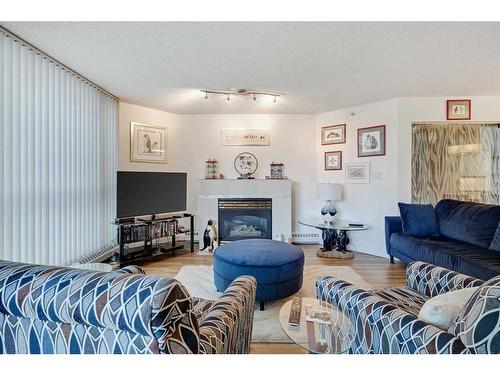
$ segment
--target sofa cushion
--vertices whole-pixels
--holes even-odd
[[[489,248],[492,250],[500,252],[500,221],[498,225],[493,239],[491,243]]]
[[[393,233],[390,240],[391,248],[412,260],[419,260],[446,268],[484,280],[486,280],[500,274],[500,253],[498,252],[444,237],[430,238],[418,238],[401,233]]]
[[[433,206],[429,204],[408,204],[399,202],[398,204],[400,211],[403,227],[403,233],[417,237],[439,236],[439,228]]]
[[[500,275],[487,281],[479,287],[470,299],[463,310],[457,317],[449,329],[448,332],[460,338],[464,345],[473,353],[486,354],[500,354]]]
[[[456,240],[483,247],[484,248],[489,248],[500,221],[500,206],[483,204],[471,202],[467,202],[445,199],[437,203],[435,210],[439,226],[440,235]]]
[[[461,312],[473,294],[479,287],[470,287],[456,290],[441,294],[431,298],[425,302],[418,314],[418,318],[443,330],[448,330],[449,328],[456,318]]]

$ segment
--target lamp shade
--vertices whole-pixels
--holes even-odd
[[[328,200],[337,201],[342,199],[342,185],[337,183],[318,183],[317,186],[318,198],[322,200]]]

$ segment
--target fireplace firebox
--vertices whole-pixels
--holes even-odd
[[[264,198],[218,198],[218,213],[219,239],[220,243],[248,239],[254,239],[258,238],[265,239],[272,239],[272,199]]]

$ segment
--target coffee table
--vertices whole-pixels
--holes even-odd
[[[347,353],[354,339],[355,332],[352,324],[348,317],[338,310],[326,302],[314,298],[302,297],[302,308],[299,326],[290,326],[288,322],[292,303],[292,300],[285,303],[282,307],[279,314],[279,318],[282,329],[293,342],[305,349],[310,353],[317,354],[338,354]],[[314,310],[319,310],[326,311],[332,320],[330,324],[311,322],[306,321],[306,309],[308,305]]]

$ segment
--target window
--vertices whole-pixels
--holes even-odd
[[[116,100],[78,75],[0,29],[0,152],[0,259],[46,264],[63,265],[112,245],[115,236],[111,223],[115,214],[116,174],[116,137],[118,114],[118,105]]]
[[[412,135],[412,200],[416,203],[435,203],[444,198],[493,204],[499,204],[500,176],[500,129],[498,124],[442,123],[432,124],[413,124]]]

